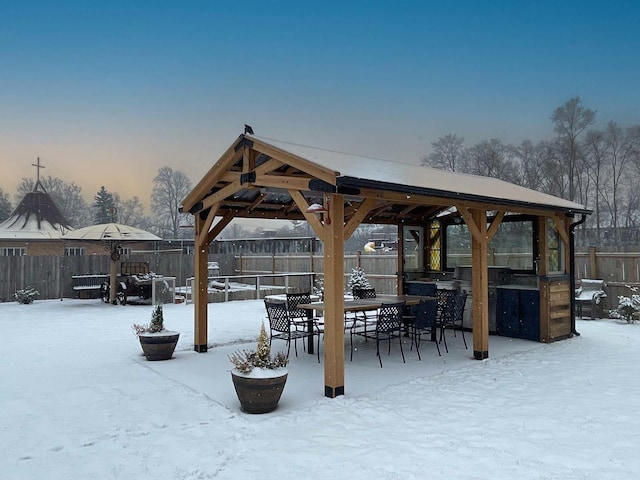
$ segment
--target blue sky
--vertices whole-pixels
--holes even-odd
[[[640,2],[395,1],[391,2],[189,1],[113,1],[107,2],[0,2],[0,187],[12,194],[21,177],[35,175],[31,163],[40,155],[48,174],[78,183],[90,199],[102,184],[126,198],[138,194],[147,205],[153,174],[164,164],[184,171],[195,183],[241,131],[244,123],[251,124],[258,135],[413,163],[418,162],[438,137],[451,132],[463,136],[468,146],[479,140],[496,137],[511,143],[552,137],[550,115],[556,107],[578,95],[586,106],[597,110],[600,124],[613,119],[624,125],[640,122]]]

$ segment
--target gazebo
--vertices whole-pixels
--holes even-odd
[[[361,223],[398,225],[399,238],[398,269],[398,291],[403,294],[408,271],[423,272],[430,270],[440,259],[441,249],[446,243],[447,225],[466,226],[470,235],[473,353],[474,359],[486,359],[489,354],[489,244],[504,222],[519,220],[529,226],[532,248],[530,270],[539,293],[539,341],[549,342],[567,338],[575,332],[573,308],[573,230],[591,211],[579,204],[492,178],[458,173],[355,155],[244,134],[238,137],[183,201],[181,210],[195,217],[194,347],[197,352],[207,352],[207,252],[210,243],[233,218],[306,220],[324,245],[325,325],[324,372],[325,396],[332,397],[344,394],[344,243]],[[412,242],[412,252],[405,251],[405,242]]]

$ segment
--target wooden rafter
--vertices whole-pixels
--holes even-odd
[[[283,165],[281,161],[272,158],[268,160],[262,164],[256,167],[255,170],[256,175],[261,175],[269,173],[279,168]]]
[[[197,247],[206,247],[210,243],[208,240],[208,234],[214,219],[216,215],[220,205],[219,203],[213,205],[210,209],[200,231],[198,232],[197,243]]]
[[[553,220],[556,227],[562,240],[566,247],[569,247],[570,241],[566,226],[566,217],[561,217],[557,215],[553,215]]]
[[[487,240],[482,238],[481,227],[476,224],[470,211],[465,207],[460,206],[456,206],[458,211],[465,222],[474,239],[479,242]],[[484,228],[486,231],[486,226]]]
[[[470,209],[492,210],[534,215],[534,216],[549,215],[549,210],[516,206],[512,207],[507,207],[503,204],[492,203],[481,201],[475,202],[466,200],[462,201],[456,199],[415,194],[409,194],[384,190],[377,190],[369,188],[361,188],[359,195],[365,197],[378,198],[376,199],[385,200],[391,204],[403,205],[420,204],[447,207],[454,205],[458,205]]]
[[[348,240],[369,213],[373,207],[377,204],[377,199],[367,198],[360,204],[358,208],[348,221],[344,229],[344,241]]]
[[[491,241],[496,233],[504,217],[505,213],[504,211],[499,211],[495,217],[493,219],[489,228],[487,232],[487,242],[491,242]]]
[[[243,153],[242,148],[236,150],[236,146],[238,142],[234,142],[215,165],[205,174],[195,188],[187,195],[182,204],[184,211],[188,212],[200,201],[201,201],[218,182],[221,176],[235,163],[242,157]]]
[[[234,218],[233,212],[226,212],[223,216],[219,222],[208,232],[207,245],[211,243],[221,232]]]
[[[262,174],[260,175],[256,175],[256,179],[253,183],[258,187],[265,187],[289,189],[309,191],[309,182],[312,177],[304,176],[290,176],[266,174]]]
[[[297,205],[300,211],[304,216],[318,238],[322,241],[324,241],[324,232],[323,225],[317,217],[316,214],[310,213],[306,213],[309,207],[308,203],[300,191],[290,190],[289,193],[292,198]]]
[[[217,203],[222,202],[226,198],[241,190],[240,180],[237,180],[227,185],[220,190],[207,197],[202,201],[203,209],[208,208]]]
[[[286,164],[292,165],[308,174],[312,177],[322,180],[332,185],[336,185],[337,172],[327,169],[307,160],[273,146],[263,143],[258,140],[254,140],[254,149],[268,156],[279,160]]]

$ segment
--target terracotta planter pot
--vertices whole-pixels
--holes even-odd
[[[153,361],[166,360],[171,359],[179,338],[179,332],[167,331],[166,332],[154,333],[147,333],[139,334],[138,337],[144,354],[148,361]]]
[[[286,369],[274,370],[274,376],[260,377],[243,374],[238,372],[232,371],[232,377],[235,389],[243,411],[247,413],[256,414],[271,412],[276,408],[285,386],[288,373]]]

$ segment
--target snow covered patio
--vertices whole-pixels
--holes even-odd
[[[557,479],[630,479],[640,474],[640,460],[635,452],[640,440],[640,378],[637,357],[640,327],[611,320],[577,321],[582,336],[563,342],[547,344],[491,336],[491,358],[474,362],[460,339],[451,337],[449,353],[438,357],[433,344],[424,343],[421,363],[407,347],[404,365],[396,347],[380,369],[372,346],[354,352],[354,362],[346,361],[346,396],[328,399],[321,392],[323,369],[314,356],[301,352],[291,359],[288,383],[276,412],[254,416],[240,413],[229,372],[228,354],[238,348],[253,348],[265,310],[261,300],[209,304],[209,333],[213,344],[205,355],[193,351],[193,305],[166,305],[165,325],[181,332],[181,340],[171,362],[146,362],[130,324],[149,322],[151,306],[111,306],[96,300],[37,301],[32,305],[0,304],[0,325],[5,339],[0,366],[0,455],[3,479],[138,478],[202,479],[207,478],[336,478]]]

